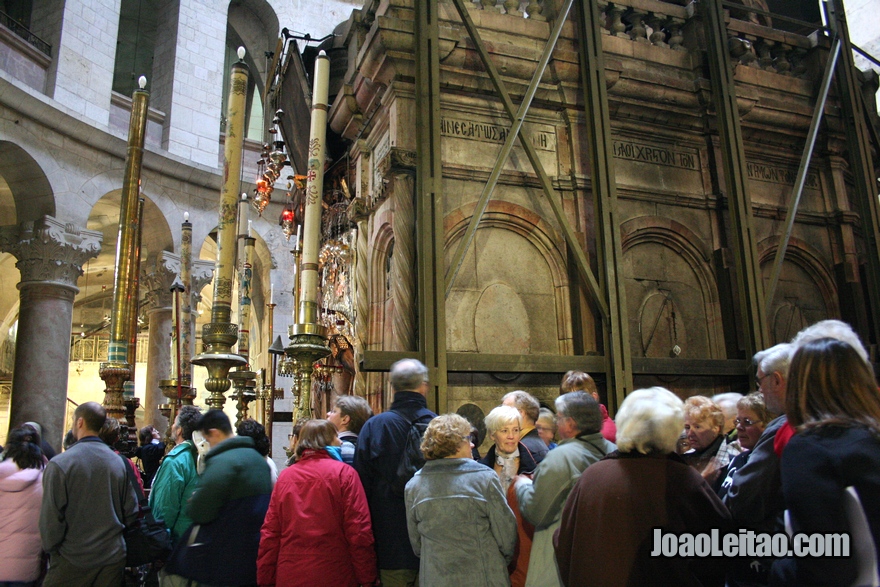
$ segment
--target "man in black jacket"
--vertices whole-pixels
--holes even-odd
[[[428,388],[428,369],[416,359],[404,359],[393,364],[390,373],[391,384],[395,394],[390,410],[370,418],[361,429],[354,458],[354,466],[360,476],[370,508],[382,587],[414,587],[418,585],[419,558],[415,556],[408,536],[405,505],[403,496],[392,491],[391,486],[395,480],[406,442],[413,422],[428,422],[437,416],[427,408],[426,395]]]

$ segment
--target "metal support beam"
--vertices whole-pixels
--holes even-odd
[[[861,219],[862,234],[866,242],[866,272],[872,308],[870,313],[873,324],[873,341],[864,341],[877,343],[880,339],[880,268],[880,202],[878,202],[877,177],[872,160],[870,143],[859,83],[856,77],[856,70],[842,0],[829,0],[829,26],[841,41],[841,57],[837,65],[843,116],[848,148],[850,169],[853,175],[854,189]]]
[[[450,352],[447,357],[449,373],[552,373],[560,375],[571,369],[578,369],[593,374],[606,374],[606,358],[601,355],[564,356],[550,355],[515,355]],[[707,359],[632,358],[633,372],[637,374],[742,378],[748,371],[751,361],[741,360]],[[417,352],[365,351],[359,368],[363,371],[374,372],[387,372],[393,363],[404,358],[418,358]]]
[[[466,231],[455,252],[446,276],[446,297],[450,294],[454,281],[461,267],[465,255],[473,240],[480,221],[506,162],[518,136],[521,143],[528,142],[525,133],[520,133],[527,113],[551,57],[568,14],[574,0],[565,0],[564,6],[560,9],[544,50],[518,110],[512,118],[512,125],[485,186],[479,198]],[[474,39],[474,43],[482,48],[481,53],[486,52],[480,37]],[[455,0],[460,13],[467,10],[460,7],[462,0]],[[496,86],[503,86],[503,80],[493,80]],[[490,75],[497,75],[497,71],[490,71]]]
[[[701,4],[707,45],[707,55],[721,148],[721,154],[731,228],[731,246],[734,258],[745,356],[750,357],[758,351],[770,346],[769,331],[764,310],[763,286],[752,227],[752,205],[747,186],[747,170],[738,110],[733,66],[728,51],[727,42],[728,38],[721,0],[703,0]]]
[[[442,191],[442,171],[440,117],[439,18],[436,0],[417,0],[415,5],[416,71],[415,75],[417,162],[416,195],[416,233],[418,276],[418,300],[419,350],[423,361],[429,369],[430,389],[428,396],[429,406],[438,412],[447,410],[446,324],[445,320],[444,237]]]
[[[567,245],[575,258],[576,266],[603,318],[607,321],[609,316],[608,306],[597,281],[591,269],[584,250],[565,215],[559,195],[555,192],[550,179],[543,167],[536,150],[521,128],[519,134],[521,144],[539,180],[565,238]],[[501,99],[506,113],[514,121],[517,115],[513,103],[497,69],[492,61],[463,1],[464,0],[453,0],[458,11],[493,84]]]
[[[824,112],[834,72],[840,53],[841,44],[839,39],[835,38],[832,44],[819,93],[814,110],[810,128],[808,132],[807,140],[800,163],[786,217],[783,235],[776,253],[768,287],[765,293],[765,316],[769,316],[771,307],[780,275],[784,258],[790,239],[797,211],[804,187],[811,158]]]
[[[591,184],[596,210],[597,253],[608,312],[604,317],[603,328],[609,385],[609,401],[616,411],[627,393],[633,389],[632,364],[625,286],[619,270],[623,265],[613,152],[609,105],[606,88],[605,69],[598,5],[594,0],[578,0],[578,26],[580,33],[580,65],[586,123],[587,143],[589,147]]]

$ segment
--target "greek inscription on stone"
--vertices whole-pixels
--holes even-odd
[[[500,144],[505,142],[509,133],[509,128],[489,123],[459,120],[448,118],[441,118],[441,135],[445,136]],[[554,132],[537,130],[526,134],[531,136],[532,145],[537,149],[548,151],[556,151],[556,137]]]
[[[752,162],[747,162],[747,174],[749,178],[759,181],[789,185],[794,185],[797,177],[797,170],[791,168],[771,166]],[[819,180],[817,174],[808,172],[804,185],[808,188],[819,189]]]
[[[697,156],[695,152],[643,144],[627,141],[613,141],[613,155],[617,158],[651,163],[660,165],[694,170],[698,169]]]

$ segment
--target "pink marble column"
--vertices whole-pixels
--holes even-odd
[[[79,292],[76,284],[85,262],[100,252],[102,237],[100,232],[81,230],[47,216],[33,223],[0,229],[0,250],[13,254],[18,260],[16,266],[21,273],[19,319],[12,387],[10,428],[27,421],[36,421],[42,425],[45,440],[59,452],[64,434],[73,304],[75,295]]]

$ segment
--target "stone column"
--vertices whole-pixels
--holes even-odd
[[[392,228],[394,235],[394,252],[392,258],[392,296],[394,303],[394,313],[392,325],[395,346],[395,350],[402,351],[416,350],[416,314],[415,310],[416,298],[415,282],[416,278],[415,231],[414,177],[408,173],[399,173],[394,176],[391,198],[394,205],[394,213],[392,221]]]
[[[169,378],[171,357],[170,356],[171,332],[173,326],[171,309],[172,303],[170,288],[180,269],[179,256],[163,250],[156,258],[151,260],[142,278],[145,286],[148,305],[147,314],[149,320],[147,370],[145,386],[144,409],[144,425],[152,425],[164,435],[168,425],[167,419],[158,411],[158,404],[168,403],[159,386],[160,381]]]
[[[18,259],[16,266],[21,273],[19,320],[12,388],[10,420],[11,428],[26,421],[36,421],[42,425],[45,440],[59,452],[64,435],[71,331],[74,296],[80,291],[75,284],[83,272],[82,267],[88,259],[96,257],[101,249],[102,233],[94,231],[82,230],[46,215],[39,220],[16,227],[0,228],[0,250],[10,253]]]
[[[355,340],[353,341],[355,357],[355,365],[360,365],[368,338],[368,322],[369,310],[368,279],[369,252],[368,229],[369,211],[364,197],[356,197],[350,204],[348,210],[349,218],[357,224],[357,237],[354,244],[354,287],[355,309],[354,326]],[[366,376],[359,367],[355,377],[354,391],[356,395],[365,396],[367,391]]]

